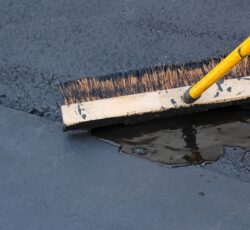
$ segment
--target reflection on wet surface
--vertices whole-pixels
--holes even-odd
[[[99,138],[114,142],[121,145],[121,151],[127,153],[135,155],[155,161],[172,165],[187,164],[199,164],[205,161],[212,161],[217,160],[219,156],[223,154],[223,150],[224,146],[239,146],[245,148],[250,148],[250,111],[233,108],[222,109],[206,112],[183,116],[173,117],[137,124],[111,126],[92,130],[92,134]]]

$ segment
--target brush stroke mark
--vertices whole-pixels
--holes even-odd
[[[175,106],[177,105],[177,102],[173,99],[171,99],[171,103]]]
[[[219,80],[221,81],[216,82],[216,84],[218,88],[222,93],[223,91],[223,89],[221,85],[224,83],[224,80]]]
[[[81,116],[82,111],[80,107],[80,104],[78,102],[78,106],[77,110],[78,108],[78,112]]]
[[[214,98],[218,97],[220,93],[218,90],[214,96]]]
[[[86,118],[86,114],[84,112],[84,108],[81,108],[80,104],[78,102],[78,105],[77,110],[80,116],[85,120]]]

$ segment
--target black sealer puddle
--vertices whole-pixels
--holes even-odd
[[[233,108],[227,108],[189,115],[173,117],[138,124],[118,125],[100,128],[92,130],[92,134],[100,139],[119,144],[122,152],[136,155],[154,161],[171,165],[175,165],[200,164],[206,162],[216,161],[223,153],[224,146],[240,146],[246,148],[250,148],[249,134],[250,136],[250,111]]]

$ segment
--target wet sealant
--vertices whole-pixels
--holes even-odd
[[[122,125],[111,126],[92,130],[92,134],[102,139],[114,142],[120,145],[120,151],[131,154],[154,161],[170,165],[174,165],[201,164],[205,162],[211,162],[216,160],[222,156],[226,147],[233,146],[238,146],[246,150],[250,148],[250,111],[236,108],[229,108],[225,109],[221,109],[189,115],[166,118],[138,124]]]

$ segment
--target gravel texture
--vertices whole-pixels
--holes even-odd
[[[218,172],[236,179],[246,182],[250,183],[250,150],[245,149],[240,147],[233,147],[225,146],[224,149],[224,155],[217,161],[211,164],[205,166],[205,168],[209,169],[213,171]]]
[[[0,6],[0,103],[6,106],[42,116],[54,120],[60,120],[59,106],[61,99],[57,83],[70,79],[76,79],[82,76],[98,75],[113,72],[144,67],[162,63],[179,63],[199,60],[204,58],[220,56],[228,52],[250,33],[250,6],[248,0],[220,0],[202,1],[190,0],[158,0],[154,1],[146,0],[108,0],[104,1],[92,0],[56,0],[52,1],[46,0],[42,1],[34,0],[1,0]]]
[[[117,155],[117,148],[109,146],[89,136],[67,136],[62,134],[60,125],[44,120],[1,107],[0,170],[1,195],[0,210],[0,224],[8,229],[35,229],[50,229],[79,229],[83,224],[93,229],[127,229],[132,227],[150,229],[156,226],[160,229],[168,222],[169,229],[178,229],[183,227],[183,219],[186,229],[249,229],[249,163],[249,149],[234,148],[226,148],[224,157],[217,162],[204,168],[188,168],[168,169],[140,159],[124,155]],[[0,104],[52,120],[60,121],[60,112],[61,96],[58,88],[59,82],[86,76],[99,75],[165,63],[183,63],[226,54],[250,33],[250,7],[249,0],[199,0],[154,0],[90,0],[43,0],[0,0]]]

